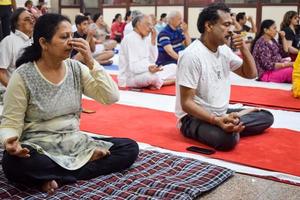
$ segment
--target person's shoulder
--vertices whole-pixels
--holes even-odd
[[[14,42],[18,36],[16,36],[16,34],[12,32],[11,31],[10,35],[8,35],[2,39],[1,43],[2,45],[5,44],[10,44]]]
[[[169,35],[173,33],[171,32],[172,30],[169,25],[168,25],[164,27],[159,34],[159,37],[161,34],[161,36],[165,35]]]
[[[290,27],[286,27],[282,29],[286,34],[288,33],[292,33],[293,32],[291,28]]]
[[[34,71],[34,63],[32,62],[29,62],[25,63],[19,66],[15,71],[20,74],[20,75],[26,73],[30,73],[33,69]]]
[[[205,56],[204,51],[204,47],[202,43],[198,40],[196,40],[194,41],[182,51],[180,52],[180,56],[185,59],[192,61],[193,60],[197,60],[202,58],[202,56]]]
[[[260,38],[258,38],[255,44],[267,44],[268,42],[267,43],[262,35]]]
[[[124,36],[124,37],[121,42],[121,45],[124,44],[122,45],[132,43],[137,39],[137,35],[135,31],[132,31],[130,32]]]

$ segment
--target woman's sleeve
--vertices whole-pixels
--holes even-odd
[[[94,99],[99,102],[103,104],[110,104],[114,103],[119,100],[119,92],[117,84],[115,82],[109,74],[107,74],[103,67],[96,61],[94,59],[94,67],[91,71],[85,66],[86,65],[80,64],[82,74],[83,94],[89,97]]]
[[[7,139],[16,136],[20,137],[22,133],[24,125],[24,121],[25,113],[27,109],[27,105],[28,103],[26,90],[25,85],[22,79],[19,74],[15,72],[10,79],[5,94],[4,99],[4,103],[0,128],[0,141],[3,145]]]

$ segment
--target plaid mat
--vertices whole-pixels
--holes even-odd
[[[233,171],[220,167],[205,163],[192,159],[180,157],[174,155],[152,151],[140,151],[138,159],[130,169],[121,172],[103,176],[86,181],[78,181],[77,183],[63,186],[58,189],[53,196],[47,196],[47,194],[40,192],[36,189],[27,187],[22,185],[13,185],[7,181],[1,167],[0,174],[0,199],[89,199],[111,199],[115,200],[128,199],[152,199],[178,199],[182,200],[194,199],[198,197],[203,193],[216,187],[227,179],[233,175]],[[3,150],[0,150],[0,161],[2,158]]]

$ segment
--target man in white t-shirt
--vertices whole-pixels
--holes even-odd
[[[273,115],[269,112],[264,110],[252,109],[236,110],[228,109],[230,94],[230,81],[229,76],[231,71],[245,78],[255,78],[257,74],[255,63],[251,54],[244,42],[241,35],[231,35],[230,29],[232,25],[232,20],[230,14],[230,9],[224,3],[211,4],[200,13],[197,24],[198,30],[202,34],[200,40],[196,40],[184,50],[180,56],[178,65],[176,89],[176,115],[179,120],[180,131],[187,137],[195,139],[218,150],[227,151],[233,149],[239,141],[240,136],[259,134],[272,125],[273,121]],[[226,45],[232,36],[233,45],[240,50],[244,60],[239,57]]]

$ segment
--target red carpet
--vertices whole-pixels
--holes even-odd
[[[268,107],[270,108],[286,110],[299,112],[300,110],[300,99],[297,99],[292,96],[292,92],[284,90],[276,89],[253,87],[240,86],[232,85],[231,89],[231,93],[230,102],[233,103],[241,103],[245,105],[254,106]]]
[[[182,136],[176,128],[176,119],[173,113],[166,112],[143,108],[115,104],[110,106],[103,106],[93,101],[87,100],[83,100],[83,106],[87,109],[97,110],[95,114],[81,114],[81,130],[94,133],[117,137],[126,137],[131,138],[137,141],[146,143],[163,148],[177,151],[186,152],[186,148],[193,145],[204,146],[197,142]],[[286,173],[298,176],[300,176],[300,132],[284,129],[270,129],[263,134],[246,138],[242,138],[238,146],[232,152],[216,152],[212,157],[264,169]]]
[[[300,99],[297,99],[292,96],[292,92],[284,90],[276,89],[263,88],[257,87],[243,86],[231,85],[231,92],[230,103],[241,103],[245,105],[251,106],[255,106],[269,108],[300,112]],[[157,90],[142,89],[141,93],[142,92],[148,93],[168,95],[175,96],[175,92],[176,90],[174,85],[172,86],[163,86],[161,89]],[[115,81],[117,80],[116,76],[112,76]]]

